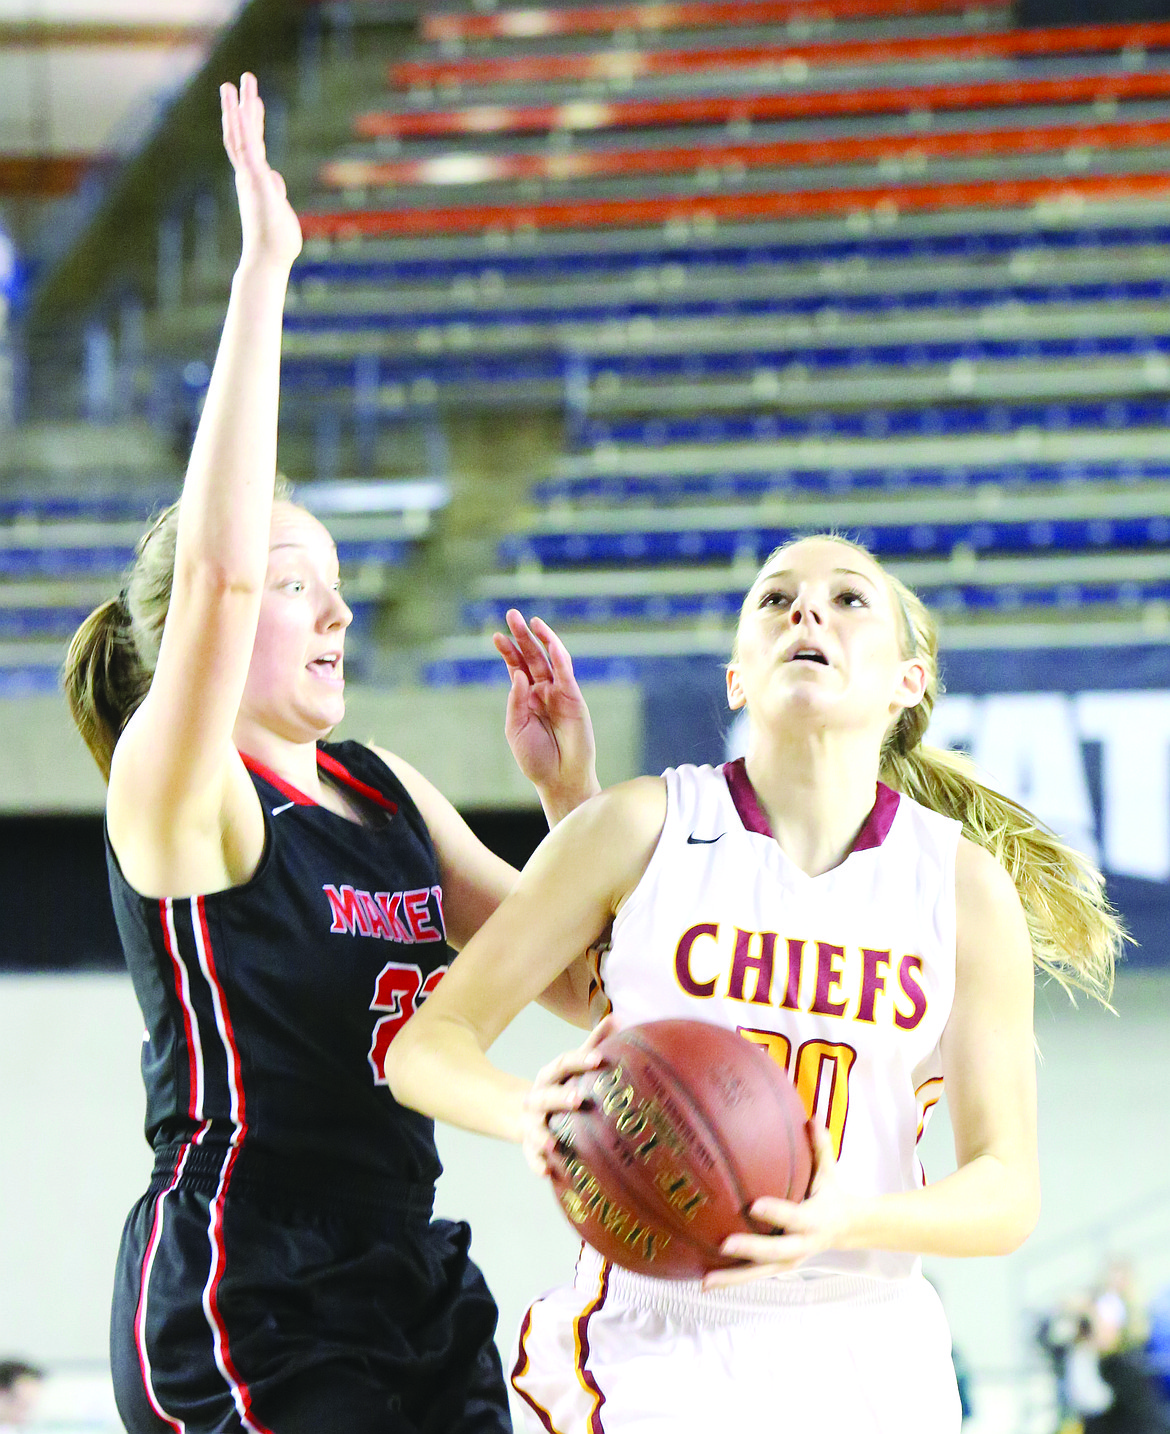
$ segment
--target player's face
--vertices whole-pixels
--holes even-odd
[[[240,715],[289,740],[306,742],[326,735],[344,716],[343,639],[353,615],[341,596],[337,552],[329,533],[319,521],[303,509],[282,501],[273,507],[269,559],[253,651]]]
[[[864,553],[831,539],[807,539],[782,549],[754,582],[741,610],[736,657],[728,672],[729,701],[733,707],[748,706],[757,721],[807,719],[821,726],[871,727],[882,733],[901,709],[919,699],[925,677],[921,664],[903,657],[902,623],[892,591],[881,569]]]

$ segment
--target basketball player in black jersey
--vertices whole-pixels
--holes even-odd
[[[130,1434],[247,1430],[254,1434],[494,1434],[511,1428],[494,1340],[495,1304],[468,1255],[468,1227],[430,1219],[437,1161],[431,1122],[393,1102],[382,1066],[391,1039],[442,977],[447,962],[501,900],[516,874],[478,842],[447,801],[406,762],[361,744],[323,742],[343,716],[343,638],[352,616],[339,590],[337,550],[317,519],[274,493],[280,338],[286,282],[302,242],[298,221],[263,151],[263,108],[251,75],[222,91],[224,141],[235,170],[244,241],[220,348],[180,502],[144,536],[123,595],[94,612],[74,638],[65,674],[74,717],[108,779],[108,859],[116,918],[148,1032],[142,1059],[155,1175],[125,1224],[113,1303],[112,1360],[119,1412]],[[590,725],[566,652],[547,628],[510,614],[511,637],[496,639],[512,674],[506,730],[552,821],[596,790]],[[546,994],[554,1010],[585,1021],[584,963]]]

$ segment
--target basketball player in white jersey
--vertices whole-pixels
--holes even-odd
[[[511,1379],[531,1429],[553,1434],[707,1434],[711,1431],[808,1431],[812,1434],[954,1434],[961,1418],[944,1315],[918,1257],[1005,1254],[1027,1237],[1038,1215],[1032,998],[1034,962],[1069,983],[1107,991],[1120,933],[1094,870],[1013,804],[977,785],[964,759],[920,745],[937,688],[937,637],[925,607],[860,547],[828,536],[793,542],[772,555],[746,597],[727,679],[730,706],[749,711],[747,759],[722,768],[684,767],[597,796],[551,832],[511,893],[393,1045],[386,1069],[395,1098],[439,1118],[521,1143],[538,1171],[552,1148],[546,1116],[577,1101],[572,1075],[594,1062],[593,1048],[612,1027],[672,1016],[718,1022],[763,1045],[797,1083],[817,1131],[817,1170],[804,1203],[762,1198],[752,1213],[777,1233],[729,1237],[724,1249],[746,1263],[695,1282],[665,1282],[617,1270],[584,1246],[573,1284],[536,1301],[525,1320]],[[586,1044],[528,1082],[496,1070],[483,1054],[515,1014],[612,921],[612,943],[598,970],[611,1013]],[[959,1168],[928,1186],[915,1145],[945,1082]]]

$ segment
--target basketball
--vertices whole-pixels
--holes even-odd
[[[746,1214],[754,1200],[765,1195],[801,1201],[807,1193],[813,1160],[803,1103],[790,1080],[762,1048],[733,1031],[707,1023],[682,1019],[650,1022],[617,1033],[600,1044],[601,1066],[579,1078],[587,1099],[582,1109],[557,1114],[550,1122],[557,1147],[549,1162],[553,1184],[564,1212],[579,1234],[604,1257],[634,1272],[667,1279],[690,1279],[740,1263],[719,1253],[724,1238],[736,1232],[776,1233]]]

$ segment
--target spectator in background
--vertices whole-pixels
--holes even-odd
[[[1136,1291],[1134,1273],[1130,1261],[1118,1257],[1110,1261],[1091,1301],[1092,1334],[1097,1353],[1100,1375],[1112,1395],[1108,1408],[1085,1419],[1084,1434],[1170,1434],[1170,1418],[1156,1374],[1146,1351],[1149,1327],[1143,1304]]]
[[[43,1386],[44,1372],[39,1367],[18,1359],[0,1360],[0,1431],[19,1429],[30,1424],[35,1414]]]
[[[1067,1297],[1056,1310],[1042,1319],[1036,1337],[1051,1362],[1056,1382],[1058,1403],[1058,1434],[1082,1434],[1085,1418],[1105,1412],[1113,1402],[1112,1391],[1102,1378],[1089,1298],[1083,1294]]]

